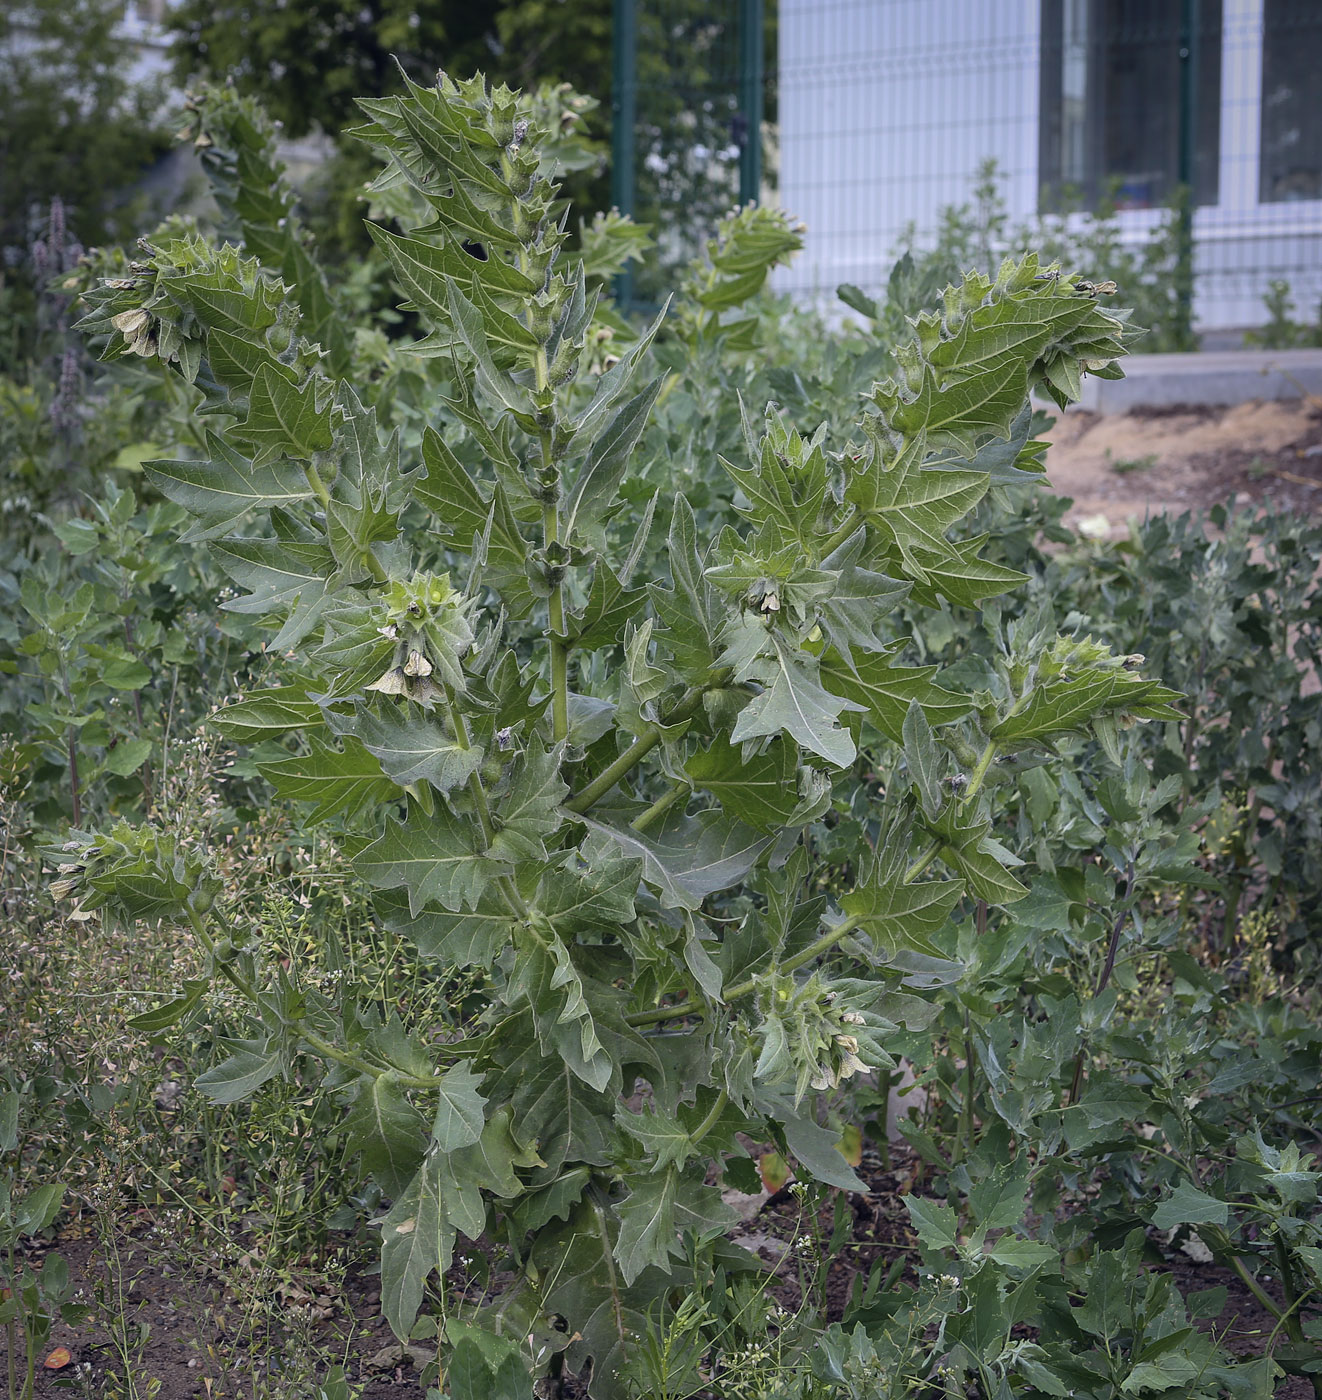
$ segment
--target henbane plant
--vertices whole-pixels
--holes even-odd
[[[476,970],[481,990],[435,1027],[297,989],[228,928],[223,891],[202,855],[144,827],[75,833],[50,855],[82,910],[187,923],[210,953],[207,973],[137,1025],[158,1033],[201,1004],[209,977],[222,976],[248,1000],[253,1027],[200,1086],[224,1103],[317,1060],[347,1101],[346,1125],[392,1204],[381,1225],[383,1310],[404,1337],[461,1237],[495,1242],[509,1286],[479,1310],[446,1320],[453,1394],[528,1387],[531,1366],[590,1371],[593,1396],[620,1395],[647,1323],[673,1306],[696,1265],[756,1266],[723,1238],[731,1218],[714,1181],[751,1178],[741,1134],[777,1144],[804,1177],[860,1188],[820,1111],[848,1076],[889,1064],[888,1038],[935,1013],[928,992],[958,975],[933,938],[970,900],[1005,906],[1026,893],[995,830],[998,786],[1027,755],[1040,761],[1059,737],[1170,714],[1171,694],[1092,641],[1011,626],[998,661],[976,689],[905,659],[891,620],[897,604],[976,606],[1021,582],[956,533],[1024,423],[1030,392],[1072,399],[1084,371],[1113,374],[1125,327],[1069,276],[1043,275],[1032,257],[953,287],[897,353],[901,376],[873,388],[849,442],[746,414],[747,460],[727,464],[743,523],[704,541],[683,497],[626,510],[622,489],[663,382],[643,379],[660,317],[603,373],[584,366],[596,305],[539,151],[547,136],[516,93],[444,77],[365,106],[363,136],[387,159],[378,188],[405,186],[431,212],[419,228],[371,232],[426,333],[415,348],[449,366],[416,462],[380,431],[370,385],[347,381],[306,334],[303,297],[256,258],[192,235],[148,245],[133,273],[100,290],[87,330],[107,334],[106,357],[135,352],[198,387],[210,458],[149,464],[151,481],[196,518],[187,538],[207,543],[242,593],[225,606],[269,619],[284,682],[249,694],[214,720],[238,743],[286,737],[287,754],[262,770],[306,825],[331,822],[384,920],[426,965]],[[872,858],[838,901],[824,894],[804,827],[873,776]],[[669,578],[636,578],[650,534],[667,531]]]

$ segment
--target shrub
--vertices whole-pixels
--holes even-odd
[[[224,606],[267,624],[272,675],[214,718],[312,830],[331,874],[351,868],[402,945],[402,975],[454,988],[449,997],[382,1002],[299,980],[246,931],[207,851],[175,830],[122,821],[51,846],[57,893],[83,914],[186,924],[209,953],[205,973],[134,1025],[155,1035],[204,1011],[209,981],[223,978],[248,1007],[249,1024],[197,1086],[219,1103],[239,1102],[279,1076],[317,1076],[346,1103],[342,1129],[393,1204],[380,1216],[383,1311],[406,1339],[439,1274],[463,1284],[441,1309],[446,1382],[452,1396],[527,1393],[536,1374],[588,1373],[591,1394],[692,1394],[710,1352],[738,1391],[769,1352],[752,1256],[729,1242],[721,1185],[756,1186],[749,1142],[774,1145],[806,1190],[863,1186],[840,1145],[859,1080],[909,1054],[958,1120],[942,1145],[915,1126],[912,1141],[966,1208],[911,1198],[930,1275],[911,1291],[877,1270],[811,1359],[786,1344],[773,1378],[786,1395],[907,1393],[919,1384],[1062,1392],[1095,1376],[1103,1387],[1266,1394],[1272,1363],[1242,1373],[1193,1332],[1168,1283],[1130,1287],[1142,1239],[1126,1240],[1118,1187],[1100,1200],[1109,1247],[1074,1253],[1024,1212],[1054,1210],[1065,1174],[1114,1152],[1121,1123],[1145,1113],[1161,1124],[1165,1197],[1150,1216],[1166,1230],[1225,1221],[1216,1247],[1237,1259],[1282,1240],[1290,1279],[1305,1279],[1316,1227],[1285,1194],[1300,1161],[1249,1150],[1229,1193],[1256,1193],[1252,1242],[1196,1167],[1219,1126],[1189,1108],[1186,1078],[1206,1050],[1216,987],[1193,985],[1189,1014],[1119,1088],[1091,1069],[1136,1059],[1117,1016],[1137,959],[1171,947],[1180,922],[1164,891],[1200,879],[1195,812],[1167,819],[1179,780],[1151,778],[1131,731],[1139,720],[1178,722],[1175,693],[1140,672],[1141,660],[1005,601],[1027,578],[1003,556],[1020,536],[968,532],[988,493],[1041,477],[1028,396],[1076,399],[1082,373],[1116,374],[1126,327],[1083,281],[1027,257],[952,285],[893,350],[894,372],[844,411],[867,355],[782,364],[744,301],[798,242],[789,221],[767,210],[735,214],[675,317],[632,331],[602,305],[594,285],[639,239],[619,221],[571,253],[544,126],[514,92],[446,79],[368,103],[361,135],[387,158],[374,192],[408,227],[370,230],[420,328],[418,374],[376,376],[307,336],[343,314],[307,278],[275,174],[234,162],[273,202],[234,206],[253,244],[276,230],[279,267],[176,226],[146,241],[143,259],[88,296],[106,360],[133,357],[190,386],[205,452],[145,466],[241,592]],[[739,400],[767,372],[805,412],[826,403],[830,431]],[[455,1274],[461,1235],[483,1252]],[[1132,1175],[1150,1139],[1125,1138]],[[1013,1332],[1031,1314],[1043,1328],[1033,1344]],[[1073,1310],[1080,1289],[1115,1303]],[[923,646],[951,664],[915,664]]]

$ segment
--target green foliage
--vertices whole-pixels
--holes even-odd
[[[28,254],[54,198],[64,201],[72,234],[84,245],[127,235],[147,216],[147,199],[133,196],[133,184],[157,161],[169,142],[158,126],[159,93],[130,83],[131,46],[116,33],[123,6],[115,0],[19,0],[0,13],[0,108],[6,115],[0,142],[0,186],[6,193],[0,212],[0,246]],[[0,279],[0,318],[13,320],[17,345],[0,335],[0,366],[9,371],[31,355],[36,299],[46,275],[25,256],[16,271]]]
[[[769,268],[794,254],[800,232],[773,211],[734,210],[684,279],[677,303],[649,327],[629,326],[603,299],[621,260],[647,249],[646,233],[616,218],[566,221],[560,174],[592,158],[573,133],[584,99],[554,88],[525,99],[478,83],[412,89],[369,105],[365,134],[385,159],[370,250],[351,280],[326,275],[275,158],[261,111],[239,96],[201,90],[190,120],[221,210],[224,243],[173,219],[126,257],[70,268],[104,358],[84,454],[50,429],[45,381],[11,390],[2,589],[9,828],[23,841],[29,822],[71,830],[43,838],[54,890],[98,956],[115,938],[133,939],[132,1036],[168,1040],[196,1081],[191,1119],[211,1194],[220,1201],[228,1150],[256,1175],[264,1153],[300,1204],[273,1210],[300,1242],[366,1214],[380,1234],[384,1307],[400,1335],[439,1336],[425,1380],[454,1395],[515,1395],[590,1366],[590,1393],[735,1396],[1268,1395],[1282,1370],[1317,1368],[1317,1165],[1307,1157],[1321,1042],[1307,986],[1317,893],[1317,531],[1304,521],[1151,522],[1115,546],[1076,541],[1058,526],[1029,392],[1068,401],[1084,372],[1113,373],[1127,327],[1094,285],[1030,259],[938,284],[933,264],[902,259],[883,305],[851,302],[876,325],[837,334],[760,294]],[[917,1075],[922,1115],[900,1121],[918,1167],[908,1199],[925,1266],[919,1276],[886,1258],[842,1300],[831,1267],[858,1248],[859,1126],[885,1150],[886,1089],[900,1059]],[[750,1144],[772,1149],[799,1199],[798,1316],[768,1309],[769,1277],[728,1236],[720,1189],[761,1187]],[[1222,1310],[1218,1290],[1181,1300],[1160,1264],[1164,1255],[1212,1256],[1274,1320],[1242,1365],[1196,1328]],[[158,1082],[67,1085],[69,1123],[108,1142],[105,1103],[137,1125]],[[217,792],[188,731],[219,701],[213,730],[236,748]],[[136,470],[136,493],[45,469],[60,450],[80,471]],[[178,970],[140,978],[136,959],[160,948]],[[391,275],[402,313],[370,311]],[[38,1180],[76,1181],[77,1155]]]
[[[1048,586],[1067,591],[1072,606],[1102,620],[1103,634],[1141,646],[1151,664],[1186,696],[1187,716],[1176,731],[1152,735],[1144,748],[1156,774],[1175,776],[1187,800],[1211,805],[1206,838],[1214,869],[1225,882],[1227,899],[1219,945],[1228,950],[1236,946],[1242,899],[1259,889],[1265,911],[1280,920],[1289,942],[1310,938],[1322,897],[1316,874],[1322,836],[1322,739],[1316,698],[1308,679],[1322,663],[1322,600],[1315,563],[1322,552],[1322,534],[1309,519],[1230,517],[1218,507],[1204,526],[1187,517],[1151,520],[1113,551],[1079,549],[1059,562]]]
[[[1310,347],[1322,344],[1322,314],[1312,324],[1298,321],[1295,316],[1295,303],[1289,283],[1283,279],[1272,279],[1262,301],[1269,318],[1262,328],[1245,333],[1245,342],[1250,345],[1272,350]]]
[[[199,112],[244,250],[181,229],[152,237],[143,262],[88,295],[104,359],[149,361],[196,391],[206,456],[148,463],[147,473],[242,591],[226,608],[264,620],[287,664],[282,684],[252,694],[217,718],[238,739],[285,739],[258,760],[279,793],[340,836],[383,919],[430,961],[471,967],[475,990],[447,1035],[295,988],[228,924],[202,856],[142,827],[79,835],[50,855],[82,910],[186,922],[209,950],[209,968],[250,1002],[254,1020],[198,1087],[226,1104],[320,1056],[350,1109],[345,1128],[394,1198],[381,1226],[383,1309],[402,1338],[461,1237],[499,1239],[514,1273],[497,1303],[451,1335],[452,1360],[484,1394],[514,1361],[499,1339],[535,1336],[609,1396],[675,1288],[717,1265],[736,1274],[752,1263],[722,1239],[730,1217],[710,1179],[744,1157],[739,1132],[784,1143],[802,1175],[842,1188],[860,1184],[810,1104],[909,1048],[936,1016],[975,1007],[989,1046],[1002,1034],[966,933],[969,909],[993,905],[1020,950],[1051,892],[1021,883],[1022,861],[997,837],[1024,774],[1086,735],[1120,756],[1117,725],[1178,719],[1173,694],[1102,645],[1033,616],[1002,624],[987,603],[1025,578],[954,532],[996,481],[1039,469],[1026,429],[1030,392],[1070,401],[1083,371],[1106,372],[1123,350],[1124,325],[1076,278],[1042,274],[1034,257],[962,280],[895,351],[896,376],[875,384],[842,440],[737,410],[724,460],[734,514],[675,499],[666,531],[644,476],[665,378],[643,375],[657,326],[593,366],[601,259],[570,254],[539,108],[503,88],[448,80],[367,102],[361,135],[388,160],[375,191],[416,226],[371,231],[425,335],[412,349],[445,378],[414,455],[379,426],[391,409],[312,336],[335,311],[302,244],[256,114],[235,99],[203,98]],[[741,309],[799,238],[779,215],[742,210],[695,275],[669,351],[745,364],[761,333]],[[901,609],[917,620],[953,607],[984,612],[994,645],[976,671],[908,665]],[[840,895],[821,894],[836,863],[804,836],[876,770],[868,847]],[[1114,858],[1130,863],[1130,903],[1170,854],[1145,827]],[[1162,803],[1131,765],[1115,800],[1141,826]],[[1054,1031],[1055,1073],[1077,1056],[1088,1016]],[[997,1111],[1023,1132],[1042,1112],[992,1085]],[[667,582],[631,582],[664,535]],[[151,1021],[158,1031],[197,1004],[189,988]],[[621,1096],[641,1078],[651,1089],[641,1113]],[[1096,922],[1117,914],[1098,888]]]
[[[57,1317],[67,1324],[78,1325],[90,1309],[74,1300],[67,1262],[59,1254],[48,1254],[36,1272],[20,1254],[21,1241],[37,1239],[51,1226],[63,1203],[66,1188],[58,1182],[26,1183],[20,1192],[20,1159],[25,1115],[33,1095],[32,1083],[11,1084],[0,1093],[0,1160],[4,1163],[0,1186],[0,1325],[4,1327],[8,1357],[8,1393],[11,1400],[32,1400],[37,1366]]]
[[[1146,353],[1197,349],[1191,318],[1192,255],[1187,223],[1188,192],[1177,189],[1162,223],[1135,248],[1122,241],[1114,203],[1106,199],[1095,209],[1045,213],[1012,225],[1005,204],[996,163],[990,160],[981,166],[970,202],[943,208],[933,231],[909,229],[901,241],[903,255],[893,270],[883,296],[875,297],[856,287],[841,287],[840,294],[847,304],[875,323],[885,343],[894,341],[908,317],[916,314],[968,266],[988,266],[1002,256],[1020,257],[1026,249],[1036,250],[1044,263],[1053,262],[1076,268],[1095,283],[1110,281],[1124,288],[1125,302],[1135,325],[1147,331],[1140,348]]]

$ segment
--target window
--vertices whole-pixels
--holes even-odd
[[[1262,203],[1322,198],[1322,9],[1317,0],[1264,0],[1263,27],[1261,155],[1259,196]]]
[[[1182,140],[1186,140],[1196,203],[1216,203],[1220,132],[1221,0],[1199,0],[1193,7],[1192,49],[1193,79],[1187,94],[1191,111],[1182,112],[1182,20],[1187,6],[1180,0],[1042,0],[1040,172],[1045,207],[1093,206],[1109,197],[1121,208],[1150,208],[1167,202],[1182,176]]]

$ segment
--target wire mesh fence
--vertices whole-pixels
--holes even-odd
[[[656,228],[661,255],[635,293],[655,300],[725,209],[742,197],[776,198],[808,224],[807,250],[777,283],[800,299],[832,305],[841,282],[878,294],[902,248],[979,242],[989,259],[1029,242],[1077,243],[1102,262],[1093,272],[1174,279],[1178,326],[1169,343],[1229,344],[1271,320],[1278,336],[1317,337],[1322,296],[1322,0],[777,0],[617,0],[617,110],[624,76],[634,108],[617,113],[616,197]],[[993,220],[975,230],[988,170],[994,168]]]
[[[711,234],[719,218],[736,204],[760,197],[775,175],[764,166],[764,124],[775,119],[775,8],[764,0],[614,0],[613,198],[616,205],[652,227],[658,252],[622,289],[630,301],[658,302],[673,286],[680,270]]]

